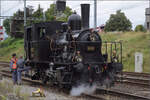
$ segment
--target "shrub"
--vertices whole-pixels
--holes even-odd
[[[143,25],[137,25],[135,28],[135,32],[146,32],[146,30]]]

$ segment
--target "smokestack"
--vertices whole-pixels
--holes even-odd
[[[57,0],[56,3],[56,10],[59,11],[64,11],[66,8],[66,0]]]
[[[82,24],[82,28],[84,29],[88,29],[89,27],[89,23],[90,9],[90,4],[81,4],[81,10]]]

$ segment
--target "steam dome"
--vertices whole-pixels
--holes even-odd
[[[74,12],[70,17],[69,15],[68,22],[69,27],[70,25],[71,30],[81,30],[81,19],[80,15],[79,15]]]

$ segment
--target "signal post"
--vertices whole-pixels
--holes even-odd
[[[4,40],[4,37],[3,26],[0,26],[0,41]]]

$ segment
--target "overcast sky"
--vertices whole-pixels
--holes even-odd
[[[110,15],[110,14],[114,14],[116,11],[117,10],[121,9],[125,14],[130,21],[132,22],[133,28],[137,25],[140,24],[144,24],[145,20],[145,8],[149,7],[149,3],[148,0],[145,0],[141,1],[97,1],[97,25],[105,24],[105,22],[109,19]],[[22,9],[23,11],[23,1],[21,0],[19,1],[2,1],[2,15],[5,16],[10,16],[19,9]],[[93,23],[94,17],[93,18],[94,6],[94,2],[92,1],[73,1],[69,0],[68,2],[67,0],[67,6],[68,6],[73,9],[71,10],[76,10],[78,14],[80,14],[81,16],[80,5],[82,3],[89,3],[91,4],[90,13],[90,27],[93,27]],[[39,3],[43,9],[44,7],[44,12],[48,7],[49,9],[50,4],[54,3],[54,1],[27,1],[27,5],[33,6],[35,10],[36,9],[37,9]]]

